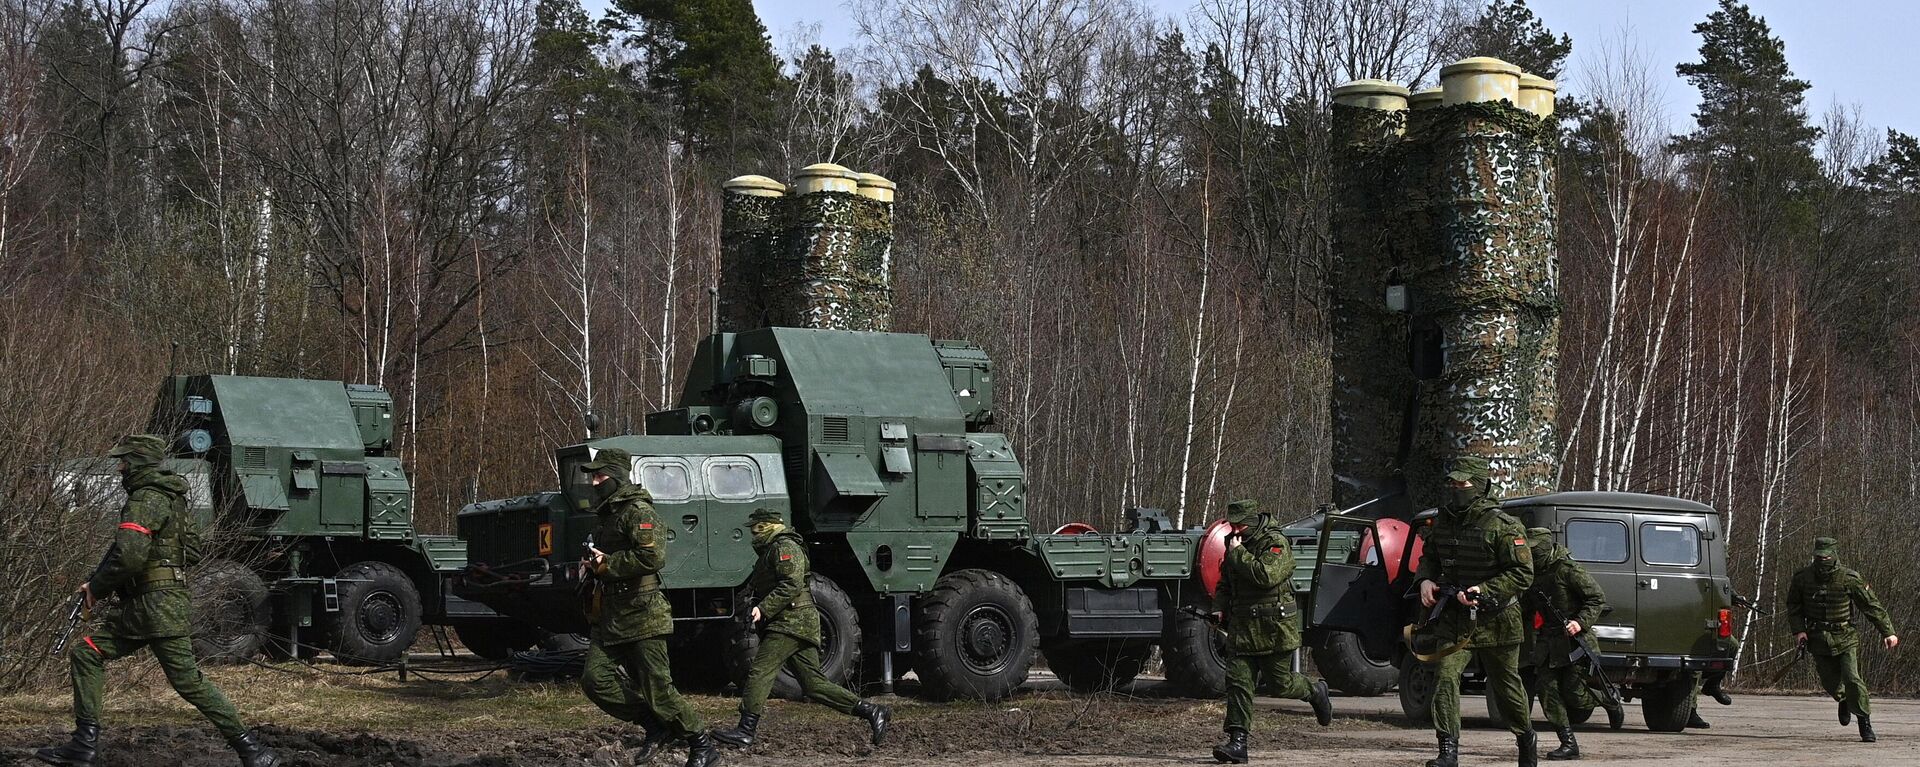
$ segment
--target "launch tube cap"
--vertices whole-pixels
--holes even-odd
[[[1814,544],[1814,555],[1820,557],[1832,557],[1836,555],[1837,551],[1837,543],[1835,539],[1831,537],[1816,537]]]
[[[615,448],[600,449],[593,459],[581,465],[580,472],[587,474],[605,473],[610,476],[625,477],[632,464],[632,456],[627,451]]]

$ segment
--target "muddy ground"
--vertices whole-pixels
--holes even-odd
[[[258,669],[220,669],[211,673],[260,727],[267,741],[300,767],[523,767],[561,765],[628,767],[634,732],[611,725],[568,685],[515,683],[499,678],[399,682],[388,677],[290,678]],[[1165,697],[1153,682],[1137,685],[1124,694],[1075,696],[1040,678],[1027,693],[1000,704],[937,704],[897,698],[894,734],[880,750],[865,744],[863,724],[817,706],[776,701],[761,729],[762,744],[751,752],[728,752],[727,764],[752,765],[928,764],[1072,767],[1212,763],[1207,751],[1218,735],[1222,704]],[[1731,708],[1707,707],[1713,729],[1677,734],[1648,733],[1631,710],[1627,729],[1616,732],[1590,724],[1579,730],[1589,765],[1827,765],[1920,764],[1920,700],[1881,700],[1874,705],[1881,743],[1866,746],[1833,720],[1833,704],[1815,697],[1742,695]],[[1336,700],[1339,718],[1332,728],[1319,728],[1301,703],[1265,700],[1255,736],[1256,763],[1300,762],[1329,765],[1417,765],[1431,754],[1433,736],[1401,719],[1395,696]],[[113,767],[207,767],[234,763],[230,750],[157,680],[137,672],[116,682],[100,764]],[[66,696],[53,692],[0,698],[0,765],[33,764],[31,749],[65,738]],[[1481,700],[1469,697],[1463,764],[1511,764],[1511,736],[1486,728]],[[732,722],[733,699],[700,694],[693,703],[714,726]],[[676,750],[654,760],[657,765],[677,764],[684,754]]]

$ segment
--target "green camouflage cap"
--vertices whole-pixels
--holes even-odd
[[[150,434],[134,434],[123,437],[109,452],[109,456],[115,458],[144,459],[148,462],[157,463],[165,457],[167,450],[167,442],[160,437]]]
[[[785,521],[781,513],[773,509],[761,507],[756,509],[750,514],[749,519],[750,524],[755,525],[766,523],[775,523],[784,524]]]
[[[1450,464],[1446,479],[1453,481],[1469,481],[1484,480],[1490,478],[1490,467],[1487,459],[1479,456],[1466,455],[1454,458]]]
[[[593,459],[581,465],[580,472],[588,474],[603,473],[623,479],[628,478],[633,461],[632,455],[624,450],[616,448],[607,448],[598,450]]]
[[[1814,556],[1821,557],[1832,557],[1836,555],[1837,541],[1831,537],[1817,537],[1814,543]]]
[[[1551,529],[1540,527],[1526,528],[1525,536],[1529,546],[1536,548],[1551,546],[1553,542],[1553,533]]]
[[[1231,525],[1250,525],[1256,522],[1259,514],[1257,501],[1250,499],[1240,499],[1228,504],[1227,522]]]

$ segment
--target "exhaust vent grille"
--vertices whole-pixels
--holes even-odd
[[[848,442],[850,433],[848,419],[844,417],[827,417],[823,419],[822,432],[822,440],[829,442]]]

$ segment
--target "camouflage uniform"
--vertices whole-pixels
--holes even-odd
[[[685,739],[690,747],[688,765],[708,764],[717,759],[702,720],[673,686],[666,638],[674,632],[671,609],[660,589],[659,571],[665,567],[665,550],[650,493],[630,480],[633,456],[620,449],[602,449],[580,471],[608,477],[595,487],[601,499],[593,504],[600,520],[594,535],[595,545],[606,557],[594,567],[596,615],[590,615],[591,633],[581,683],[587,698],[614,718],[641,725],[647,732],[646,752],[669,738]]]
[[[1225,732],[1228,740],[1213,750],[1217,762],[1244,763],[1247,759],[1247,739],[1253,720],[1253,697],[1256,693],[1311,702],[1321,726],[1330,724],[1331,708],[1325,681],[1312,681],[1291,669],[1291,656],[1301,645],[1302,619],[1290,587],[1295,560],[1284,537],[1267,516],[1259,513],[1254,500],[1240,500],[1229,504],[1227,521],[1234,526],[1242,545],[1228,549],[1221,567],[1221,577],[1214,598],[1215,612],[1223,616],[1228,648]]]
[[[121,460],[126,498],[110,550],[86,585],[97,600],[119,595],[118,605],[106,616],[104,630],[84,637],[69,650],[76,728],[72,741],[62,747],[41,749],[35,757],[52,764],[92,765],[103,702],[106,663],[149,648],[174,690],[211,722],[241,756],[243,765],[278,765],[278,757],[248,731],[231,702],[198,669],[191,642],[191,607],[184,572],[186,535],[191,522],[186,509],[187,484],[182,478],[159,467],[166,454],[166,442],[154,435],[132,435],[122,439],[108,455]]]
[[[1856,666],[1860,638],[1853,622],[1856,610],[1863,613],[1883,639],[1897,635],[1891,616],[1858,572],[1838,565],[1834,538],[1817,538],[1813,564],[1794,573],[1787,595],[1786,606],[1790,632],[1806,635],[1805,644],[1814,661],[1822,687],[1839,703],[1841,724],[1846,724],[1851,716],[1858,716],[1862,741],[1876,741],[1870,722],[1869,694]]]
[[[842,713],[868,719],[874,746],[882,743],[891,710],[862,700],[853,693],[833,683],[822,672],[819,650],[821,643],[820,616],[812,600],[807,578],[809,570],[805,544],[799,535],[786,526],[777,511],[757,508],[750,517],[758,558],[748,584],[755,597],[765,627],[741,699],[739,724],[734,728],[714,733],[717,739],[733,746],[748,747],[754,743],[757,727],[776,676],[783,667],[792,672],[806,697]]]
[[[1478,609],[1476,619],[1467,607],[1455,604],[1442,611],[1433,627],[1442,644],[1450,645],[1466,638],[1465,651],[1449,653],[1437,661],[1432,716],[1440,746],[1440,757],[1427,763],[1432,767],[1452,767],[1458,760],[1460,679],[1470,657],[1477,660],[1487,680],[1487,695],[1500,711],[1508,729],[1516,735],[1522,766],[1536,763],[1528,697],[1518,671],[1520,648],[1525,632],[1517,600],[1533,584],[1533,562],[1522,525],[1499,510],[1498,502],[1489,497],[1488,465],[1485,459],[1469,456],[1454,459],[1446,480],[1472,482],[1472,489],[1462,489],[1443,506],[1434,526],[1430,529],[1415,581],[1478,588],[1483,599],[1493,600],[1495,606]]]
[[[1525,654],[1535,670],[1536,686],[1546,720],[1555,727],[1561,747],[1548,754],[1550,759],[1577,759],[1580,754],[1567,707],[1589,708],[1597,704],[1606,705],[1605,697],[1590,695],[1590,688],[1597,681],[1589,678],[1585,666],[1574,664],[1570,658],[1581,639],[1594,648],[1593,625],[1608,608],[1603,590],[1564,546],[1555,546],[1550,529],[1532,528],[1526,530],[1535,570],[1535,582],[1523,599],[1524,619],[1533,619],[1535,628],[1529,635],[1529,648]],[[1554,620],[1556,615],[1581,625],[1577,639],[1566,634],[1565,625]],[[1617,707],[1609,707],[1610,722],[1620,722],[1622,714]]]

